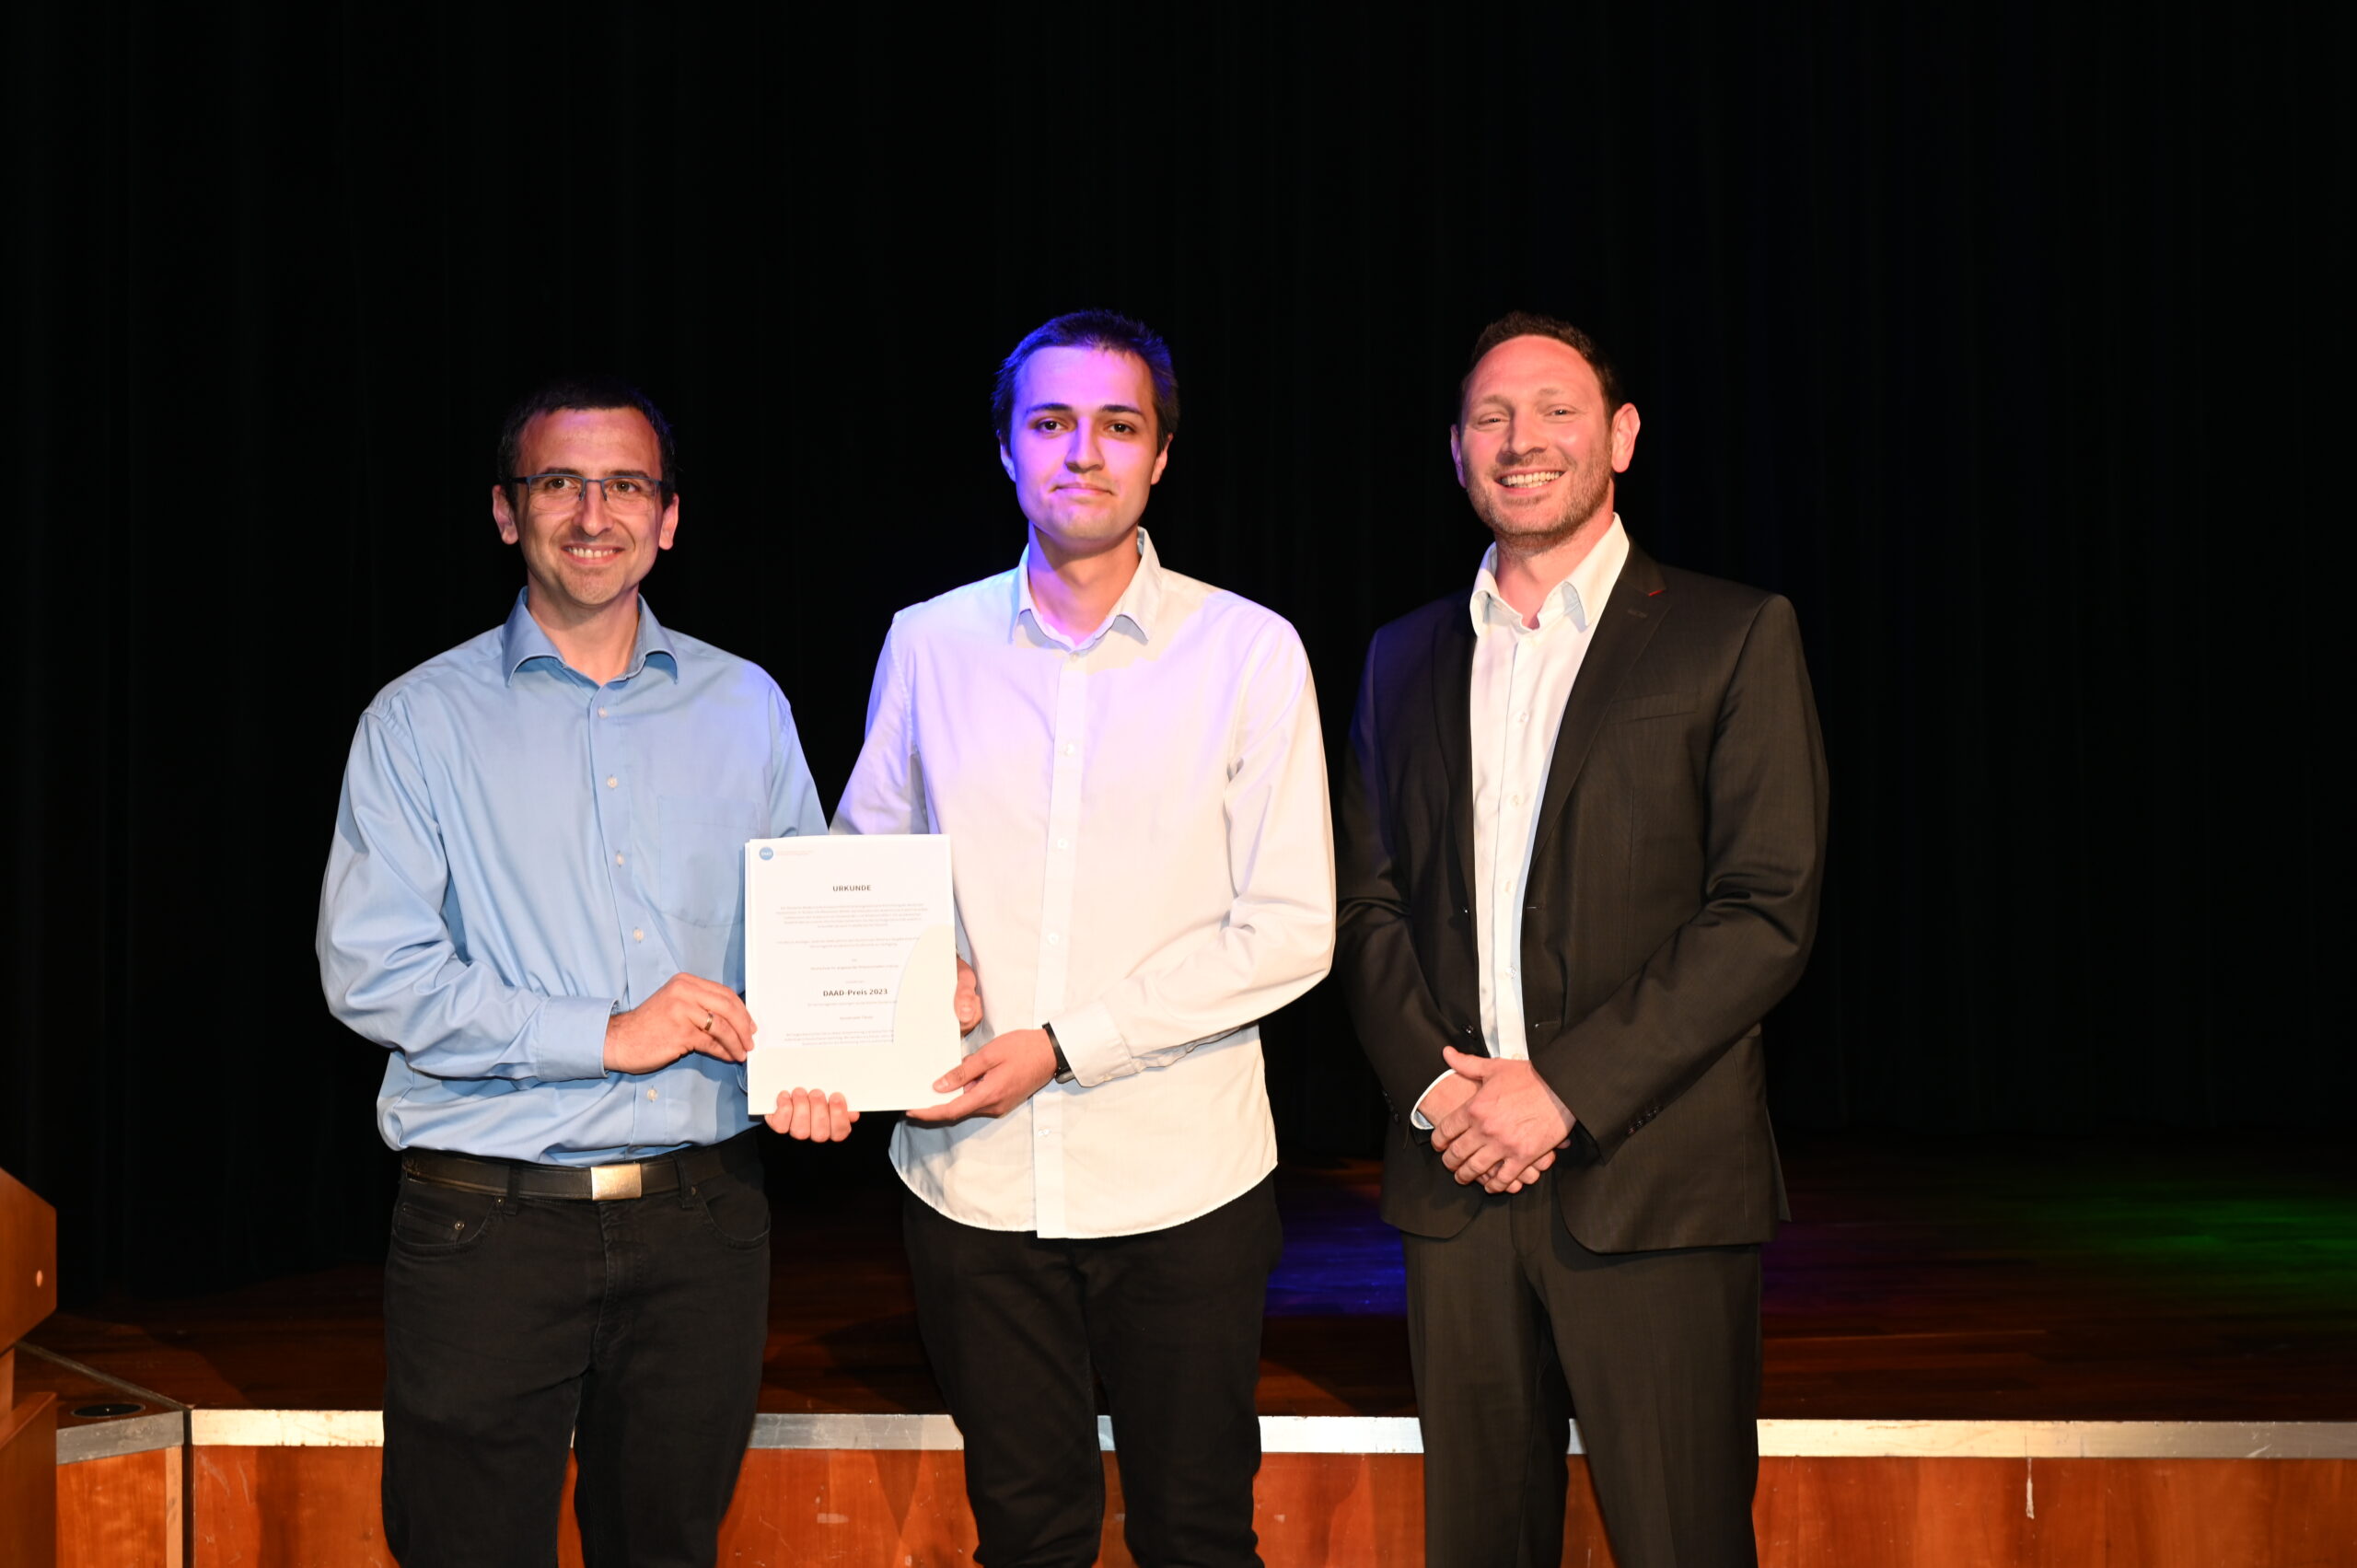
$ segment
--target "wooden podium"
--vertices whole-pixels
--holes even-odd
[[[15,1351],[19,1341],[55,1309],[55,1210],[7,1174],[0,1170],[0,1568],[52,1568],[56,1559],[56,1458],[54,1396],[46,1392],[17,1397]]]

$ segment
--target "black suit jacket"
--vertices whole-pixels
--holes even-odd
[[[1534,837],[1521,942],[1525,1013],[1533,1064],[1577,1118],[1578,1129],[1550,1179],[1565,1226],[1586,1249],[1606,1252],[1765,1241],[1788,1212],[1766,1106],[1759,1019],[1799,977],[1814,938],[1825,840],[1827,778],[1821,738],[1792,606],[1769,593],[1661,566],[1633,548],[1601,616],[1562,715]],[[1462,592],[1423,607],[1376,633],[1366,661],[1336,815],[1340,907],[1336,971],[1393,1112],[1384,1171],[1383,1216],[1422,1236],[1453,1236],[1484,1200],[1479,1185],[1458,1185],[1407,1115],[1445,1066],[1443,1044],[1480,1054],[1469,723],[1473,629]]]

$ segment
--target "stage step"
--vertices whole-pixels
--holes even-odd
[[[1762,1421],[1762,1469],[1755,1513],[1765,1568],[2077,1568],[2084,1563],[2132,1562],[2147,1568],[2273,1568],[2277,1564],[2357,1562],[2357,1423],[1882,1421]],[[762,1414],[723,1537],[722,1563],[749,1568],[836,1562],[853,1566],[970,1563],[974,1538],[962,1496],[961,1436],[947,1416],[934,1414]],[[377,1490],[382,1420],[376,1411],[195,1410],[150,1462],[189,1466],[191,1562],[197,1568],[392,1568],[378,1533]],[[1256,1523],[1270,1568],[1413,1563],[1421,1559],[1421,1441],[1412,1418],[1265,1416]],[[111,1500],[97,1486],[68,1486],[67,1472],[98,1461],[60,1458],[61,1563],[179,1564],[178,1555],[67,1555],[134,1482],[127,1469]],[[1575,1432],[1566,1561],[1603,1568],[1612,1561],[1586,1486]],[[1109,1503],[1104,1563],[1124,1565],[1114,1432],[1100,1421]],[[580,1562],[567,1512],[560,1561]],[[118,1441],[104,1461],[120,1466],[139,1456]]]

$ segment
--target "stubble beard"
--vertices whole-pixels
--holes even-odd
[[[1610,491],[1610,470],[1607,465],[1593,461],[1566,470],[1562,482],[1568,487],[1559,506],[1538,518],[1506,516],[1486,477],[1467,487],[1475,512],[1492,532],[1501,552],[1525,556],[1539,556],[1567,541],[1605,505]]]

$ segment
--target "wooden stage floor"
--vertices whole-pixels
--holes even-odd
[[[1795,1221],[1766,1252],[1764,1418],[2344,1422],[2357,1420],[2357,1157],[2342,1140],[2173,1133],[2066,1139],[1799,1135],[1785,1141]],[[884,1167],[877,1128],[846,1148],[773,1150],[774,1275],[764,1412],[931,1412],[942,1409],[920,1349],[899,1240],[898,1186]],[[377,1267],[357,1263],[210,1295],[100,1301],[54,1317],[29,1337],[33,1344],[197,1409],[375,1411],[382,1379]],[[1260,1404],[1267,1415],[1411,1415],[1398,1239],[1377,1218],[1372,1163],[1291,1161],[1279,1173],[1288,1246],[1271,1290]]]

